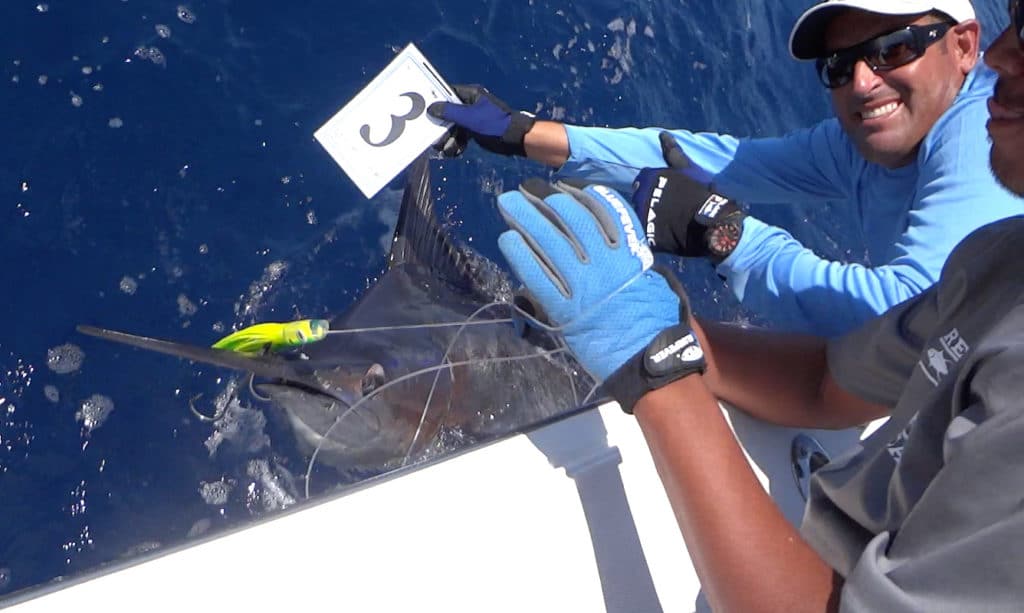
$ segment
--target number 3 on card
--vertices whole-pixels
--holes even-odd
[[[406,92],[399,95],[409,99],[412,103],[412,107],[410,111],[403,115],[391,115],[391,127],[386,137],[381,142],[373,142],[370,137],[371,128],[369,124],[363,124],[360,128],[360,135],[367,144],[376,147],[385,147],[393,143],[398,140],[405,130],[406,123],[415,119],[422,115],[426,107],[425,99],[419,93],[413,92]]]

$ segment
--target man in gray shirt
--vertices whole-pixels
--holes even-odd
[[[602,186],[576,187],[527,180],[519,190],[499,196],[499,208],[511,228],[498,242],[510,265],[585,366],[638,422],[647,440],[705,592],[715,611],[1024,611],[1024,217],[1013,217],[978,229],[956,247],[935,286],[834,342],[694,320],[679,282],[655,267],[637,218],[625,198]],[[889,414],[888,424],[814,474],[804,525],[799,533],[785,519],[757,481],[718,406],[720,398],[770,422],[799,427],[847,427]],[[1010,0],[1011,25],[983,56],[999,77],[990,108],[991,166],[999,181],[1013,193],[1024,196],[1024,0]],[[859,60],[854,71],[873,69]]]

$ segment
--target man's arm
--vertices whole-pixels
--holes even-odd
[[[716,322],[702,322],[694,327],[704,349],[708,367],[704,380],[714,395],[760,419],[783,426],[839,429],[863,424],[888,414],[889,407],[870,402],[846,391],[837,384],[828,368],[825,339]]]
[[[551,121],[538,121],[532,114],[516,110],[480,85],[455,85],[462,103],[436,102],[427,109],[432,117],[455,124],[455,133],[440,146],[449,155],[458,155],[470,138],[486,149],[504,155],[520,155],[560,169],[561,175],[609,186],[628,194],[634,179],[642,168],[665,166],[659,136],[662,128],[627,128],[617,129],[575,126]],[[847,165],[850,146],[835,134],[840,130],[836,121],[830,121],[780,137],[739,140],[731,136],[682,130],[672,131],[685,153],[701,171],[696,174],[706,183],[714,182],[728,196],[749,202],[815,201],[840,198],[847,183],[843,176]],[[736,158],[741,144],[745,155]]]
[[[838,609],[840,596],[848,593],[843,580],[788,522],[757,480],[716,401],[722,397],[766,420],[796,426],[845,427],[887,414],[886,407],[860,398],[840,388],[830,372],[830,366],[844,372],[844,381],[859,389],[872,389],[874,397],[895,400],[919,357],[922,341],[934,327],[937,311],[937,292],[932,290],[905,303],[830,346],[822,339],[748,328],[734,325],[689,320],[703,347],[707,367],[704,375],[691,375],[642,396],[633,410],[647,441],[689,551],[712,606],[717,610],[795,611],[829,611]]]
[[[841,428],[855,426],[886,415],[899,400],[906,382],[917,367],[924,340],[930,337],[940,315],[938,285],[876,317],[845,336],[832,340],[724,323],[695,322],[695,330],[704,347],[708,365],[704,380],[715,395],[768,422],[794,427]]]
[[[666,167],[660,134],[670,133],[693,167],[687,174],[727,197],[750,203],[819,202],[847,198],[850,183],[849,170],[851,150],[841,136],[841,130],[835,122],[824,122],[811,128],[794,131],[781,137],[738,139],[730,135],[658,128],[608,128],[565,126],[569,144],[569,158],[559,171],[560,175],[606,184],[629,194],[634,177],[644,168]]]
[[[710,390],[700,375],[691,375],[643,396],[633,410],[643,432],[680,527],[690,555],[712,608],[717,611],[817,611],[836,610],[842,581],[787,520],[757,480]]]
[[[736,249],[715,270],[728,281],[733,292],[743,305],[756,312],[771,312],[786,330],[834,337],[842,334],[930,287],[938,278],[944,259],[952,245],[942,255],[939,261],[923,266],[924,253],[909,253],[885,264],[873,266],[830,260],[817,255],[782,229],[748,216],[744,221],[743,237]],[[938,252],[931,244],[920,244],[915,251]]]
[[[553,167],[561,167],[569,157],[569,142],[564,124],[552,121],[537,121],[534,126],[524,137],[524,145],[528,158]]]

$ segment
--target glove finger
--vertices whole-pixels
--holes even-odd
[[[714,175],[700,166],[692,162],[674,136],[670,132],[664,131],[659,134],[663,155],[668,166],[677,169],[685,175],[703,186],[713,190],[713,183]]]
[[[499,196],[498,203],[499,212],[511,229],[516,230],[530,247],[543,267],[547,270],[547,275],[566,298],[570,298],[572,294],[571,276],[586,262],[580,258],[570,239],[563,231],[563,222],[553,223],[549,215],[554,213],[545,214],[535,203],[519,192],[507,192]]]
[[[453,127],[433,145],[434,149],[440,152],[445,158],[455,158],[462,154],[465,150],[468,143],[468,134],[464,128]]]
[[[572,230],[585,251],[592,255],[624,246],[637,260],[639,266],[645,270],[653,263],[653,256],[644,238],[641,224],[634,210],[619,193],[603,185],[590,185],[582,191],[561,183],[557,185],[571,195],[576,205],[567,207],[557,196],[549,198],[548,202]]]
[[[566,186],[577,189],[581,191],[595,182],[583,178],[571,177],[564,177],[557,180],[558,189],[564,188]],[[560,190],[564,192],[564,189]]]
[[[498,138],[502,136],[508,128],[511,120],[510,115],[492,103],[490,99],[485,97],[478,100],[472,104],[460,104],[446,103],[442,118],[470,131],[476,136],[481,136]]]
[[[537,177],[529,177],[522,182],[519,187],[519,191],[534,202],[541,201],[550,196],[561,192],[547,180]]]
[[[552,317],[552,322],[557,325],[563,323],[559,321],[557,315],[563,311],[560,307],[567,299],[566,288],[549,266],[543,261],[521,233],[515,230],[507,230],[499,236],[498,246],[516,277],[520,280],[542,309]]]
[[[588,262],[587,254],[574,233],[565,223],[563,219],[554,211],[546,201],[549,196],[564,193],[549,182],[541,178],[533,177],[525,180],[519,185],[519,190],[548,220],[562,234],[566,237],[581,262]]]
[[[685,169],[691,165],[689,159],[682,150],[671,133],[664,131],[659,134],[659,139],[664,159],[670,168]]]
[[[437,101],[430,104],[427,108],[427,114],[436,119],[444,121],[450,121],[447,114],[448,108],[450,106],[454,106],[454,104],[446,101]]]
[[[483,93],[487,92],[486,88],[478,84],[457,84],[452,86],[456,94],[463,104],[473,104],[480,98]]]
[[[451,122],[460,127],[473,130],[473,124],[479,122],[479,116],[480,112],[475,106],[443,102],[435,102],[428,109],[428,113],[432,116],[441,120]],[[438,115],[431,113],[430,108],[433,108]],[[437,105],[444,105],[438,109]]]

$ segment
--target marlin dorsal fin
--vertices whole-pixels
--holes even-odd
[[[421,266],[425,270],[454,284],[468,288],[480,287],[464,250],[441,228],[437,219],[431,189],[429,159],[425,153],[410,166],[406,185],[388,260],[389,269],[408,264]]]

